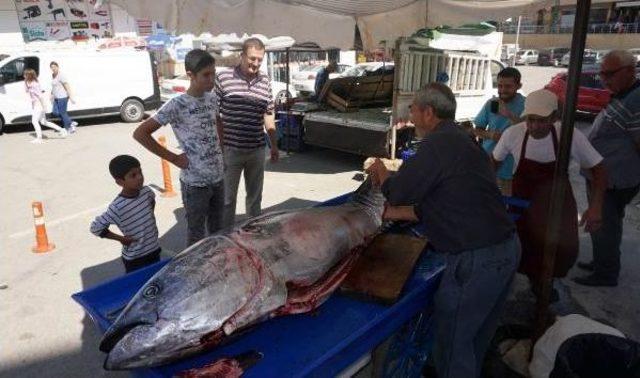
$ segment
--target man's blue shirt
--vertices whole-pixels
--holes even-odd
[[[488,131],[496,131],[502,133],[511,125],[511,121],[498,113],[491,113],[491,101],[496,100],[495,98],[486,102],[482,109],[474,119],[474,123],[477,127],[484,128]],[[513,166],[514,162],[513,158],[510,154],[501,165],[497,173],[498,178],[507,180],[511,180],[513,175]],[[520,116],[524,110],[525,97],[518,93],[510,102],[506,104],[508,110],[516,116]],[[482,145],[483,149],[490,155],[498,142],[491,139],[484,139]]]

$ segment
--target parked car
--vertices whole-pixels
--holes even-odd
[[[596,55],[594,50],[589,49],[585,49],[583,53],[583,65],[588,64],[595,64],[596,62]],[[562,57],[561,61],[561,65],[564,67],[568,67],[570,60],[570,51],[566,53]]]
[[[538,57],[538,50],[528,49],[526,50],[520,50],[516,55],[516,64],[524,65],[533,64],[537,63]]]
[[[171,79],[164,79],[160,84],[160,93],[162,102],[166,102],[170,99],[180,94],[185,93],[189,86],[190,80],[187,75],[181,75]],[[276,81],[272,81],[271,83],[274,102],[278,105],[286,101],[288,96],[289,99],[296,97],[297,94],[292,84],[289,85],[289,94],[287,97],[286,84],[286,83]],[[222,70],[227,68],[218,67],[217,70]]]
[[[180,94],[185,93],[188,88],[190,84],[190,80],[186,74],[175,77],[176,78],[171,79],[163,79],[160,83],[160,90],[161,98],[162,102],[166,102],[172,98]]]
[[[593,114],[599,113],[610,101],[611,94],[602,84],[599,73],[599,65],[586,66],[580,76],[580,85],[578,95],[578,103],[576,109],[581,112]],[[545,88],[555,93],[558,97],[560,102],[564,103],[566,95],[567,71],[554,76]],[[635,75],[640,80],[640,71]]]
[[[52,76],[49,63],[53,61],[60,62],[62,71],[69,81],[75,96],[75,102],[69,104],[68,114],[75,119],[115,114],[119,114],[125,122],[138,122],[144,117],[144,111],[157,108],[160,104],[160,92],[157,79],[155,62],[149,52],[132,50],[95,51],[43,50],[44,51],[21,52],[10,55],[0,61],[0,132],[5,124],[22,124],[31,122],[31,104],[24,88],[23,70],[30,67],[39,73],[39,81],[44,91],[48,93],[51,89]]]
[[[553,48],[544,49],[540,50],[538,55],[537,64],[541,66],[560,66],[561,62],[563,56],[570,51],[570,48],[562,47],[551,47]]]
[[[595,50],[593,54],[588,58],[586,62],[583,59],[583,65],[586,64],[601,64],[602,61],[604,57],[610,50]]]
[[[609,102],[611,94],[608,90],[604,88],[600,80],[599,74],[597,70],[591,68],[587,71],[583,71],[580,75],[580,85],[578,95],[578,101],[576,110],[584,113],[595,114],[599,113]],[[545,88],[555,93],[558,97],[560,102],[564,103],[566,97],[567,71],[554,76]]]
[[[291,81],[293,84],[294,89],[304,95],[311,95],[315,94],[315,82],[317,74],[327,65],[325,64],[316,65],[310,66],[292,75]],[[338,64],[336,72],[330,74],[329,79],[337,78],[342,73],[352,67],[346,64]]]
[[[394,62],[368,62],[366,63],[360,63],[347,70],[340,75],[340,77],[354,77],[369,76],[389,73],[393,71],[394,67]]]
[[[504,44],[501,46],[501,50],[500,61],[506,65],[510,65],[513,60],[514,55],[517,53],[517,46],[514,44]]]

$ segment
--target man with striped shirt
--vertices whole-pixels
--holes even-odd
[[[143,186],[144,180],[139,161],[130,155],[120,155],[111,160],[109,167],[110,173],[122,190],[109,206],[106,212],[95,218],[90,227],[90,231],[97,236],[118,241],[122,244],[122,259],[127,273],[158,261],[161,251],[158,240],[158,231],[154,214],[155,202],[155,195],[149,187]],[[109,230],[109,225],[116,225],[123,234],[119,235]]]
[[[252,217],[260,215],[264,175],[265,151],[265,128],[269,138],[271,147],[270,156],[272,162],[277,162],[279,155],[275,125],[274,106],[269,77],[259,70],[265,54],[265,45],[258,38],[249,38],[243,44],[240,64],[232,70],[217,73],[215,90],[218,100],[218,121],[223,133],[222,141],[225,164],[225,197],[224,224],[227,228],[235,223],[236,200],[240,176],[244,172],[246,195],[246,213]]]
[[[638,194],[640,187],[640,82],[636,75],[636,58],[626,50],[613,50],[604,56],[601,66],[600,76],[605,87],[612,92],[612,98],[607,107],[601,111],[594,121],[593,127],[589,135],[589,139],[593,146],[603,156],[603,162],[608,174],[608,185],[604,198],[602,209],[602,227],[591,235],[593,250],[593,262],[579,262],[577,266],[593,273],[583,277],[576,277],[574,281],[585,286],[617,286],[620,267],[620,246],[622,238],[622,228],[626,205]],[[592,195],[591,177],[587,176],[588,197]]]

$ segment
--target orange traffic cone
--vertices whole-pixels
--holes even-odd
[[[165,197],[173,197],[177,195],[173,188],[171,176],[171,172],[169,162],[162,158],[162,169],[163,175],[164,189],[160,196]],[[166,148],[166,140],[165,136],[160,136],[158,140],[161,145]]]
[[[39,253],[43,253],[48,252],[54,249],[55,245],[53,243],[49,243],[44,220],[43,207],[41,202],[36,201],[32,203],[32,209],[34,217],[34,221],[36,233],[36,245],[32,249],[33,252]]]

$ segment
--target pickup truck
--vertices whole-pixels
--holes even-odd
[[[392,126],[398,121],[409,117],[409,108],[415,92],[429,82],[440,81],[450,86],[456,96],[457,102],[456,120],[461,123],[472,121],[486,101],[497,95],[497,73],[505,67],[500,61],[494,60],[472,51],[460,51],[436,49],[401,40],[397,43],[394,63],[395,72],[372,77],[346,78],[339,78],[328,81],[321,95],[320,110],[296,112],[303,116],[304,143],[366,156],[395,157],[396,148],[410,138],[404,132],[397,134]]]

